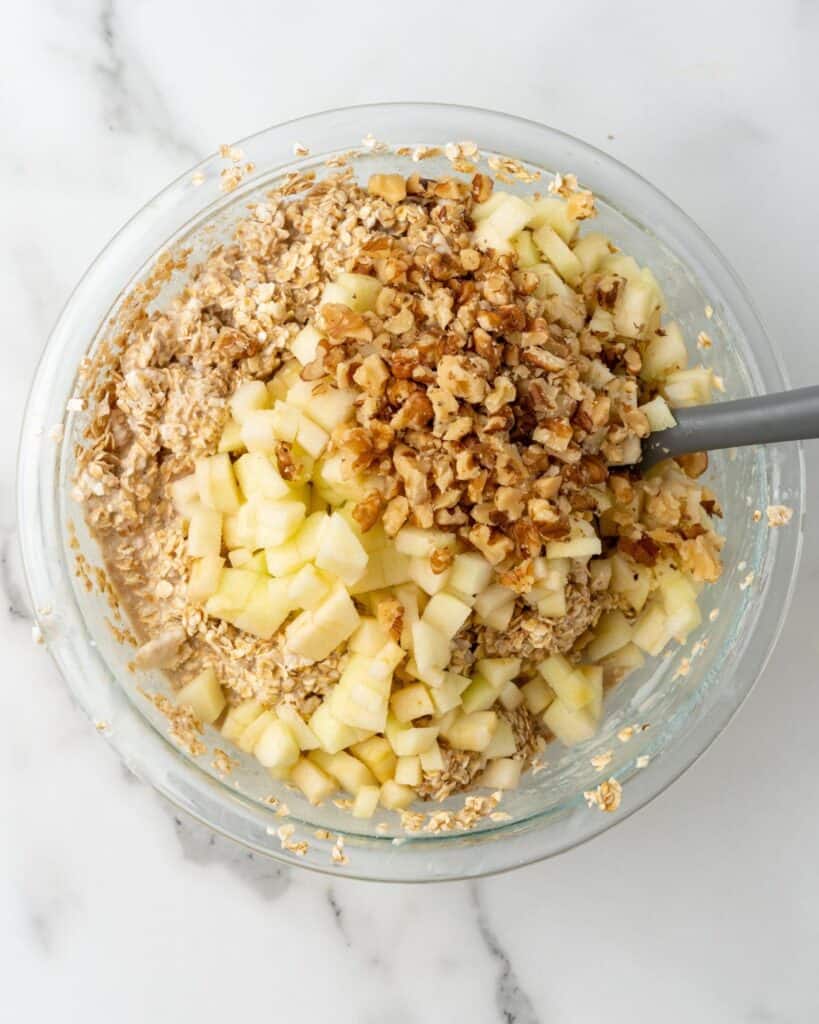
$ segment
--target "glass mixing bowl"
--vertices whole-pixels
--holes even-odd
[[[673,781],[716,737],[747,695],[772,649],[788,606],[798,561],[804,487],[801,452],[797,445],[722,452],[711,459],[710,482],[724,504],[725,574],[702,594],[705,625],[670,657],[654,659],[607,695],[605,721],[597,738],[570,750],[555,744],[547,750],[548,765],[502,799],[503,821],[485,820],[469,833],[403,834],[393,813],[362,823],[331,804],[315,808],[267,775],[250,756],[227,778],[212,768],[210,755],[192,760],[168,739],[166,721],[137,689],[168,690],[161,675],[136,676],[125,668],[133,650],[117,642],[106,624],[107,604],[99,594],[86,592],[74,576],[75,552],[69,547],[69,522],[74,524],[80,550],[92,565],[100,563],[98,552],[71,497],[73,451],[83,425],[83,414],[66,410],[81,359],[105,338],[113,315],[131,287],[145,277],[160,252],[186,246],[196,258],[229,234],[251,199],[288,171],[312,169],[325,176],[328,156],[355,149],[352,163],[361,180],[377,170],[434,175],[452,171],[444,156],[418,162],[361,142],[366,134],[395,147],[473,139],[484,154],[510,155],[549,174],[571,171],[597,195],[600,214],[594,225],[657,274],[673,317],[681,322],[690,341],[706,328],[715,344],[703,357],[724,378],[727,398],[780,390],[786,386],[783,368],[744,290],[708,239],[675,205],[630,170],[599,151],[561,132],[504,114],[446,105],[399,104],[356,107],[323,113],[276,126],[237,143],[256,169],[229,195],[218,186],[226,161],[215,155],[167,187],[126,224],[89,269],[68,302],[48,342],[34,382],[24,422],[19,461],[19,517],[24,560],[31,597],[46,642],[78,702],[134,772],[203,823],[263,854],[318,870],[378,880],[422,881],[478,876],[548,857],[585,841],[638,809]],[[308,839],[309,850],[301,859],[282,849],[275,830],[284,822],[263,799],[272,793],[287,801],[296,839]],[[583,793],[612,775],[623,784],[623,803],[614,815],[587,806]],[[783,531],[753,521],[752,510],[782,502],[795,508],[794,523]],[[349,864],[332,864],[329,842],[314,838],[318,828],[344,837]],[[617,731],[636,722],[650,725],[627,742],[618,741]],[[596,772],[589,759],[610,750],[613,756],[604,774]],[[546,178],[536,184],[503,186],[526,194],[545,187]],[[311,148],[311,154],[293,159],[296,140]],[[62,441],[49,428],[57,421],[66,424]],[[687,675],[678,672],[682,656],[692,659]],[[209,746],[218,745],[218,736],[208,731]],[[443,806],[462,806],[463,796]]]

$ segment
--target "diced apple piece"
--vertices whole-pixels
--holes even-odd
[[[378,806],[380,795],[380,786],[376,785],[368,785],[360,788],[355,796],[353,806],[351,809],[352,816],[359,819],[367,819],[372,817],[375,813]]]
[[[445,674],[443,669],[434,666],[428,665],[422,670],[418,666],[414,659],[410,656],[405,666],[405,670],[410,676],[423,682],[431,688],[436,689],[440,688],[444,684]]]
[[[319,747],[319,741],[315,734],[293,705],[281,702],[276,709],[276,715],[288,728],[293,735],[301,750],[311,750]]]
[[[609,560],[612,572],[611,583],[611,590],[616,594],[621,594],[625,599],[632,609],[639,612],[644,606],[651,587],[651,577],[649,572],[630,559],[616,552]]]
[[[259,574],[242,569],[224,568],[220,575],[219,584],[215,593],[206,603],[206,614],[220,617],[230,617],[242,611],[247,605],[259,580]]]
[[[540,262],[540,253],[533,241],[531,232],[527,230],[523,230],[511,240],[512,247],[517,257],[518,266],[523,269],[528,268]]]
[[[337,782],[304,756],[293,767],[290,772],[289,778],[302,792],[311,804],[315,806],[319,805],[331,796],[337,789]]]
[[[193,513],[200,504],[198,483],[196,474],[192,473],[176,480],[170,484],[170,491],[172,500],[177,513],[185,520],[190,520]]]
[[[208,555],[193,561],[187,589],[187,594],[189,601],[195,604],[202,604],[217,591],[221,577],[221,572],[224,565],[224,559],[218,555]]]
[[[367,766],[358,759],[345,751],[341,751],[331,754],[321,750],[314,750],[308,755],[309,759],[315,763],[326,773],[337,780],[341,787],[355,796],[363,786],[374,786],[377,780]]]
[[[353,391],[323,386],[318,389],[314,383],[298,380],[287,393],[287,401],[304,412],[329,434],[337,426],[349,419],[356,397]]]
[[[441,749],[438,743],[434,742],[430,747],[419,755],[418,755],[423,773],[429,773],[441,772],[445,769],[445,764]]]
[[[249,412],[241,426],[241,435],[244,445],[249,452],[257,452],[265,454],[273,453],[278,439],[274,432],[278,419],[277,413],[271,409],[262,409]]]
[[[437,714],[442,715],[453,709],[457,708],[461,703],[461,696],[472,683],[469,677],[450,672],[445,672],[440,686],[432,689],[430,693]]]
[[[642,280],[627,280],[619,295],[614,310],[614,326],[617,334],[625,338],[640,339],[647,337],[652,327],[657,324],[660,305],[660,298],[656,290]]]
[[[416,793],[413,788],[399,784],[393,780],[387,780],[382,784],[380,794],[380,801],[383,807],[390,810],[400,810],[408,808],[416,797]]]
[[[516,596],[515,592],[509,588],[497,584],[493,584],[484,589],[475,600],[474,610],[479,617],[485,621],[486,617],[497,609],[515,600]]]
[[[566,615],[567,607],[565,591],[562,589],[547,593],[540,597],[537,604],[538,613],[545,618],[561,618]]]
[[[413,786],[417,786],[421,784],[422,780],[422,773],[420,757],[416,754],[415,756],[398,757],[395,773],[395,782],[402,785]]]
[[[449,639],[441,632],[422,620],[420,620],[412,624],[411,630],[414,659],[419,668],[422,672],[429,668],[445,668],[449,662],[451,656]]]
[[[477,552],[466,552],[455,556],[452,565],[448,583],[450,587],[465,594],[478,595],[488,587],[491,581],[493,573],[493,568],[486,558]]]
[[[499,721],[497,713],[487,710],[460,715],[442,734],[453,749],[481,752],[485,751],[490,744]]]
[[[250,724],[260,717],[264,709],[258,701],[252,699],[243,702],[229,709],[222,726],[221,733],[229,741],[236,742]]]
[[[482,711],[489,710],[496,702],[498,695],[496,688],[483,677],[476,675],[470,684],[461,695],[461,702],[465,713],[469,714]]]
[[[350,294],[350,305],[353,310],[360,313],[371,311],[375,309],[375,304],[382,287],[377,277],[356,273],[339,273],[336,282]]]
[[[600,538],[592,535],[593,529],[587,523],[588,531],[580,532],[580,521],[576,525],[578,531],[570,539],[563,541],[549,541],[546,546],[546,554],[548,559],[559,558],[567,558],[576,559],[593,557],[602,553],[602,546]]]
[[[384,548],[373,552],[369,554],[366,568],[355,584],[349,588],[353,595],[368,593],[375,590],[382,590],[410,581],[410,559],[391,548]]]
[[[439,592],[430,599],[420,620],[436,629],[450,639],[455,636],[471,614],[471,608],[455,597],[445,592]]]
[[[300,330],[290,343],[290,350],[303,366],[315,360],[319,343],[324,335],[313,326],[308,324]]]
[[[240,512],[240,516],[249,505],[253,504],[253,517],[255,528],[255,541],[254,548],[275,548],[283,544],[293,536],[305,520],[306,510],[302,501],[290,500],[275,501],[263,498],[254,498],[252,502],[247,502]]]
[[[344,724],[373,732],[383,730],[386,722],[388,700],[391,682],[391,673],[376,679],[372,672],[374,661],[360,654],[352,654],[339,681],[328,698],[328,703],[334,716]]]
[[[318,739],[321,749],[329,753],[336,753],[366,738],[368,734],[367,730],[352,727],[340,722],[332,713],[328,704],[324,701],[309,719],[308,725]]]
[[[219,556],[221,548],[222,514],[213,509],[201,505],[192,512],[189,525],[187,542],[189,555],[194,558],[203,558],[207,556]]]
[[[409,557],[408,572],[411,580],[419,585],[425,593],[431,596],[437,594],[446,587],[451,569],[446,569],[438,574],[434,572],[428,557]]]
[[[367,566],[367,553],[344,517],[336,512],[327,518],[320,536],[318,548],[315,559],[316,565],[343,580],[347,585],[353,585],[363,574]]]
[[[509,626],[514,614],[515,603],[513,599],[495,609],[487,615],[483,616],[481,620],[483,624],[492,628],[499,632],[505,631]]]
[[[653,656],[659,655],[671,637],[668,618],[660,606],[652,603],[646,607],[634,625],[632,636],[632,640],[640,649]]]
[[[543,722],[558,740],[569,746],[584,742],[593,738],[597,730],[597,724],[592,714],[588,708],[573,710],[559,700],[554,700],[543,714]]]
[[[569,215],[568,206],[565,200],[557,197],[545,197],[535,200],[531,203],[532,213],[528,226],[533,229],[537,229],[547,225],[553,229],[566,244],[571,243],[577,231],[578,221]]]
[[[300,754],[300,749],[295,737],[287,725],[278,718],[274,718],[264,729],[254,745],[253,750],[254,755],[265,768],[289,768],[298,761]]]
[[[635,643],[631,642],[609,655],[602,663],[605,672],[618,672],[618,679],[622,677],[623,672],[627,673],[641,667],[645,662],[644,656]]]
[[[582,265],[584,275],[588,275],[596,272],[605,258],[610,254],[610,247],[608,239],[601,234],[592,232],[579,239],[573,247],[573,252]],[[564,242],[569,240],[564,237]]]
[[[424,529],[412,526],[404,526],[399,530],[394,539],[395,549],[404,554],[415,557],[425,557],[431,555],[437,548],[450,548],[455,546],[456,538],[455,534],[435,529]]]
[[[268,392],[272,400],[283,400],[290,387],[299,379],[302,367],[297,359],[290,359],[278,370],[272,380],[268,381],[267,386]]]
[[[383,736],[374,736],[361,742],[356,743],[350,747],[350,752],[366,765],[378,781],[383,782],[393,777],[396,764],[396,756],[388,740]]]
[[[321,512],[315,512],[307,518],[294,537],[283,545],[266,550],[267,566],[270,574],[277,577],[291,574],[316,557],[319,541],[327,516]]]
[[[245,536],[245,531],[238,515],[232,515],[224,516],[222,522],[222,539],[225,547],[229,550],[233,550],[244,547],[249,547],[255,543],[255,536]]]
[[[711,403],[713,385],[713,371],[703,366],[699,366],[688,370],[676,370],[667,375],[663,384],[663,393],[671,408],[680,408]]]
[[[537,715],[547,708],[554,699],[554,692],[547,682],[542,677],[535,677],[520,688],[527,708],[531,713]]]
[[[402,634],[400,640],[401,646],[408,650],[412,648],[411,626],[420,617],[419,602],[422,592],[416,583],[409,583],[395,587],[395,595],[402,605],[404,612],[402,624]]]
[[[358,653],[373,658],[386,644],[389,638],[386,632],[377,619],[370,617],[361,618],[360,625],[349,641],[348,647],[351,652]]]
[[[602,667],[597,665],[583,665],[578,667],[577,671],[583,676],[592,689],[593,693],[592,698],[586,706],[596,722],[599,722],[602,716],[603,692],[603,684],[604,672]]]
[[[592,661],[597,662],[622,647],[630,641],[632,629],[630,624],[621,611],[616,610],[603,614],[595,630],[595,637],[584,651]]]
[[[344,586],[338,583],[320,606],[312,611],[305,611],[288,626],[286,635],[288,648],[294,653],[309,659],[314,662],[322,660],[354,632],[360,620],[354,604]]]
[[[330,583],[312,565],[306,564],[294,576],[289,579],[289,597],[292,607],[311,610],[315,608],[328,596],[330,589]]]
[[[538,664],[538,670],[560,700],[568,706],[574,709],[583,707],[590,702],[594,694],[593,689],[585,678],[563,655],[555,654]]]
[[[293,604],[290,598],[287,580],[276,580],[254,574],[258,581],[245,606],[237,613],[222,615],[238,628],[262,639],[270,640],[293,609]]]
[[[676,426],[676,421],[667,403],[660,394],[650,401],[639,406],[639,410],[647,417],[651,432],[656,433]]]
[[[651,338],[643,353],[640,375],[644,380],[656,380],[676,370],[685,369],[688,364],[688,355],[682,331],[676,322],[669,322]]]
[[[207,667],[177,692],[175,697],[177,704],[190,706],[197,718],[206,724],[212,724],[222,712],[226,703],[224,694],[212,667]]]
[[[417,718],[434,713],[435,709],[429,692],[424,684],[419,682],[408,685],[399,690],[394,691],[390,699],[390,706],[393,714],[399,722],[408,723]]]
[[[314,459],[320,456],[329,442],[329,436],[327,432],[306,416],[302,415],[299,422],[296,439],[297,443]]]
[[[276,721],[273,714],[270,710],[265,710],[246,727],[236,741],[237,746],[245,753],[251,753],[256,743],[263,732],[271,722]]]
[[[532,215],[532,207],[530,203],[520,197],[509,194],[505,199],[490,215],[481,227],[507,241],[517,234],[527,225]]]
[[[521,706],[524,702],[524,697],[520,687],[515,683],[510,681],[503,686],[499,694],[498,698],[502,706],[509,711],[514,710]]]
[[[568,246],[552,227],[545,224],[533,232],[534,241],[543,254],[567,283],[574,285],[579,281],[583,273],[583,267],[579,260]]]
[[[274,448],[276,440],[291,443],[295,442],[302,417],[302,411],[282,400],[275,400],[269,419],[269,429],[274,440]]]
[[[500,690],[504,684],[514,679],[519,675],[521,667],[521,659],[508,657],[506,658],[486,658],[478,660],[474,667],[475,672],[485,678],[496,690]]]
[[[256,496],[267,499],[277,500],[286,498],[290,492],[289,485],[282,479],[270,458],[260,452],[248,452],[240,457],[234,464],[234,470],[240,486],[246,498],[250,499]]]
[[[236,453],[244,450],[245,446],[241,434],[241,425],[236,421],[232,419],[226,423],[217,446],[218,453]]]
[[[479,780],[479,785],[495,790],[514,790],[519,784],[522,766],[522,762],[508,757],[496,757],[490,761]]]
[[[471,213],[474,223],[478,224],[485,220],[501,206],[509,197],[511,194],[503,191],[493,191],[489,198],[483,202],[474,204]]]
[[[437,739],[438,731],[437,726],[416,727],[399,722],[393,715],[388,715],[386,730],[386,736],[395,754],[399,756],[410,756],[422,753]]]
[[[328,282],[325,286],[319,299],[319,308],[324,305],[333,304],[345,305],[352,309],[352,297],[347,289],[337,282]]]
[[[248,381],[239,385],[229,401],[229,405],[233,419],[241,425],[249,413],[253,411],[267,408],[269,401],[269,395],[265,383],[258,381]]]

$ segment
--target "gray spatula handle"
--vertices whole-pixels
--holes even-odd
[[[819,386],[812,386],[787,392],[707,405],[673,410],[677,426],[651,435],[644,443],[642,465],[646,468],[668,457],[696,452],[815,438],[819,437]]]

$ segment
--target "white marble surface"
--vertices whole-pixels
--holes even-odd
[[[750,286],[795,379],[819,382],[815,305],[819,7],[808,0],[615,4],[603,2],[442,5],[327,3],[39,0],[7,9],[1,36],[0,301],[5,324],[0,343],[0,557],[3,739],[0,751],[0,1016],[8,1021],[217,1021],[262,1013],[267,1020],[523,1023],[543,1022],[812,1024],[818,1019],[819,893],[816,790],[819,531],[812,521],[797,597],[781,643],[745,709],[712,751],[666,794],[636,817],[570,856],[481,883],[419,888],[342,883],[265,863],[181,817],[130,776],[72,706],[46,651],[34,647],[15,545],[14,455],[24,397],[46,334],[75,280],[120,223],[162,185],[217,145],[292,116],[335,105],[387,99],[442,99],[505,109],[551,123],[612,152],[664,189],[709,232]],[[808,467],[819,471],[819,447],[812,447]]]

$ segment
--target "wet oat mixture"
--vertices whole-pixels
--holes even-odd
[[[204,723],[221,730],[220,763],[233,765],[237,746],[317,803],[345,790],[356,817],[478,787],[512,789],[551,738],[577,744],[593,737],[603,713],[604,690],[700,624],[697,590],[720,575],[719,501],[701,481],[705,455],[671,461],[643,476],[630,468],[647,433],[674,425],[672,407],[708,401],[714,380],[710,370],[689,364],[681,329],[663,318],[663,296],[653,275],[593,230],[594,198],[570,176],[556,178],[544,195],[522,199],[502,189],[510,168],[501,163],[498,183],[483,173],[438,179],[381,173],[360,186],[348,167],[322,180],[294,176],[249,209],[232,239],[190,270],[168,257],[158,271],[157,282],[174,270],[188,274],[172,302],[149,304],[151,289],[131,297],[126,330],[82,369],[90,425],[77,455],[76,495],[103,549],[111,588],[127,611],[137,643],[135,667],[165,669],[178,693],[165,703],[178,742],[203,754]]]

